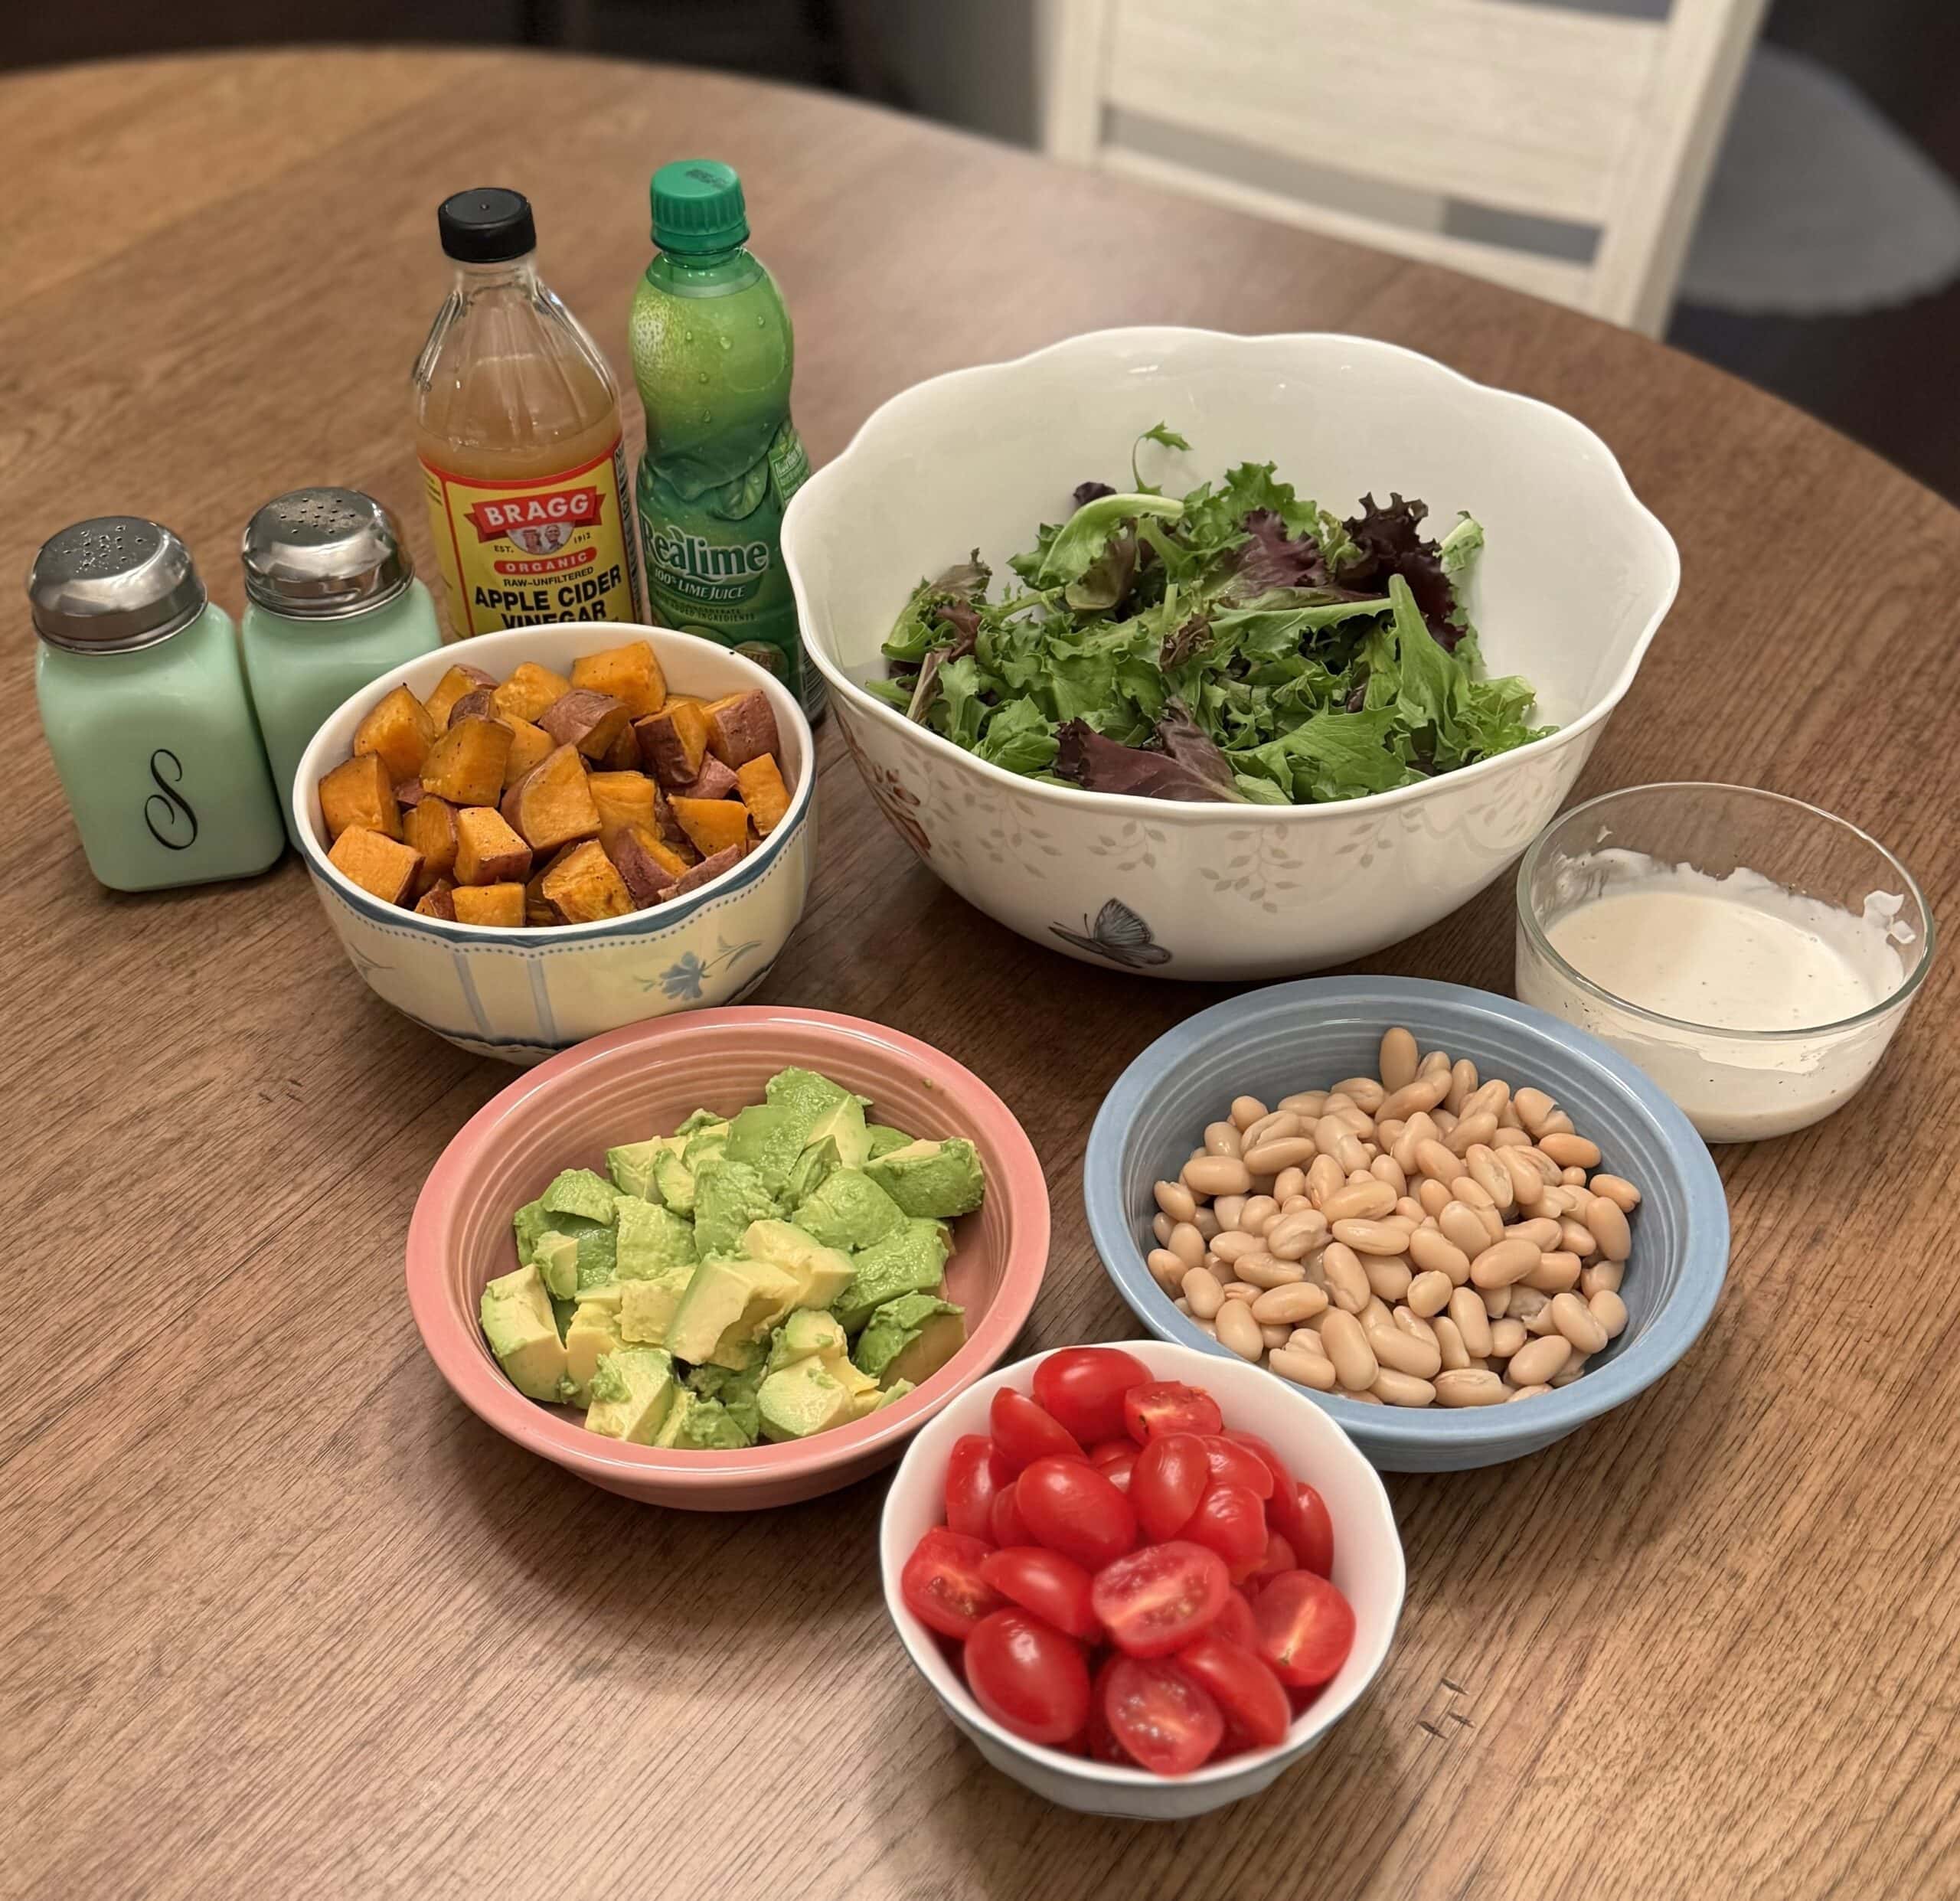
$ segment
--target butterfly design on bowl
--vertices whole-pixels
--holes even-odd
[[[1129,968],[1142,969],[1171,962],[1173,952],[1155,942],[1149,925],[1119,899],[1112,897],[1100,908],[1092,926],[1085,913],[1081,933],[1056,922],[1049,927],[1055,936],[1078,949]]]

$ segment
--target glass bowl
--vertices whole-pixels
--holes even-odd
[[[1797,799],[1747,787],[1692,782],[1643,786],[1608,793],[1567,812],[1539,835],[1524,857],[1518,875],[1516,983],[1518,998],[1594,1033],[1636,1063],[1671,1095],[1708,1142],[1749,1141],[1788,1133],[1822,1119],[1857,1092],[1877,1066],[1930,966],[1934,921],[1916,880],[1886,848],[1848,822]],[[1886,991],[1867,1007],[1827,1021],[1775,1028],[1736,1029],[1671,1016],[1615,995],[1566,959],[1550,941],[1559,923],[1582,905],[1661,870],[1688,869],[1718,880],[1748,873],[1828,910],[1812,913],[1853,945],[1864,964],[1883,971]]]

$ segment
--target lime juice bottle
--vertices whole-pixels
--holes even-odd
[[[635,290],[630,322],[632,367],[646,416],[645,446],[638,469],[636,498],[652,620],[714,639],[766,668],[791,687],[812,720],[823,712],[824,683],[805,659],[779,540],[782,510],[808,473],[808,462],[789,413],[794,349],[791,323],[775,281],[745,246],[749,231],[740,180],[727,165],[689,159],[662,166],[652,178],[652,239],[658,249]]]

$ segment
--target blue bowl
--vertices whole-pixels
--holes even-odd
[[[1156,1180],[1173,1177],[1234,1096],[1248,1093],[1269,1102],[1354,1074],[1374,1074],[1380,1035],[1391,1024],[1406,1025],[1423,1048],[1471,1058],[1481,1074],[1545,1089],[1602,1150],[1602,1167],[1634,1181],[1643,1191],[1622,1295],[1629,1311],[1626,1330],[1571,1383],[1519,1404],[1453,1410],[1367,1406],[1309,1391],[1380,1469],[1449,1471],[1498,1463],[1539,1450],[1644,1390],[1683,1356],[1707,1323],[1726,1275],[1730,1233],[1725,1191],[1707,1148],[1681,1111],[1635,1066],[1594,1037],[1544,1012],[1481,991],[1423,980],[1363,977],[1305,980],[1257,990],[1199,1013],[1149,1045],[1123,1073],[1103,1101],[1086,1146],[1083,1190],[1091,1235],[1107,1271],[1133,1311],[1158,1338],[1232,1357],[1178,1311],[1146,1267]]]

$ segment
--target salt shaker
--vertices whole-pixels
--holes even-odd
[[[433,599],[415,574],[394,518],[383,505],[359,491],[314,486],[274,498],[256,512],[243,534],[241,550],[247,598],[240,636],[246,671],[288,831],[294,833],[293,783],[300,756],[323,721],[349,697],[389,670],[439,648],[443,639]]]
[[[110,515],[65,528],[42,546],[29,572],[28,593],[37,634],[36,693],[44,730],[93,875],[110,889],[134,891],[251,876],[274,864],[285,848],[279,812],[252,712],[230,617],[211,602],[185,546],[167,528],[140,518]]]

